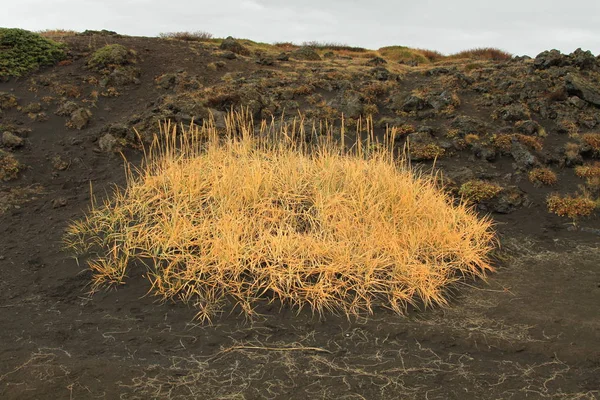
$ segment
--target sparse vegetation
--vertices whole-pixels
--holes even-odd
[[[79,33],[73,30],[59,29],[49,29],[36,32],[42,37],[56,41],[61,41],[65,38],[75,36]]]
[[[582,196],[572,196],[570,195],[564,196],[557,194],[552,194],[547,199],[548,210],[560,216],[566,216],[576,222],[578,218],[591,215],[596,207],[596,202],[588,197]]]
[[[15,77],[19,77],[24,75],[43,66],[53,65],[65,57],[64,46],[61,44],[43,37],[35,33],[21,29],[12,28],[0,28],[0,78]]]
[[[315,49],[326,50],[341,51],[361,53],[367,51],[367,49],[360,47],[350,46],[346,44],[339,43],[333,42],[307,41],[309,42],[303,42],[302,46],[306,47],[310,47]]]
[[[67,244],[81,253],[91,249],[100,255],[88,263],[94,274],[94,286],[123,283],[131,260],[151,259],[148,275],[155,293],[164,298],[178,298],[196,305],[199,319],[208,321],[223,309],[226,299],[233,299],[246,315],[251,316],[258,300],[265,297],[301,308],[306,306],[319,313],[339,311],[349,316],[370,312],[377,303],[403,314],[407,304],[420,299],[425,305],[445,304],[444,288],[462,276],[484,276],[491,268],[487,255],[494,246],[494,236],[488,219],[480,219],[465,205],[452,206],[450,201],[428,176],[418,176],[393,160],[388,149],[365,152],[369,147],[355,146],[354,154],[342,154],[342,147],[322,145],[315,152],[302,145],[303,130],[295,131],[289,126],[277,130],[264,124],[256,136],[245,115],[229,116],[228,139],[220,143],[214,127],[177,132],[177,128],[166,126],[148,154],[146,165],[139,176],[129,175],[127,189],[116,191],[113,201],[94,207],[86,219],[71,224],[66,237]]]
[[[211,33],[203,31],[196,31],[192,32],[184,31],[179,32],[172,32],[160,33],[158,37],[165,39],[173,39],[187,41],[209,41],[214,37]]]
[[[539,167],[531,170],[528,175],[530,182],[537,185],[554,185],[558,179],[556,174],[550,168],[546,167]]]
[[[489,182],[481,180],[472,180],[466,182],[461,185],[459,191],[459,195],[468,201],[474,203],[479,203],[483,201],[489,200],[495,197],[502,191],[502,187],[496,184]]]

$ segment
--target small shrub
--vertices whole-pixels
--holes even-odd
[[[386,95],[390,89],[389,85],[383,82],[372,82],[367,85],[361,89],[361,93],[368,99],[374,100],[380,96]]]
[[[586,178],[586,187],[593,192],[597,192],[600,191],[600,162],[597,162],[591,165],[584,165],[575,167],[575,171],[576,175],[582,178]]]
[[[299,48],[300,46],[291,42],[275,42],[273,45],[276,47],[286,51],[289,51],[294,50]]]
[[[576,166],[575,169],[575,173],[578,177],[583,178],[585,178],[600,177],[600,163],[598,162],[595,163],[591,165],[586,165]]]
[[[462,184],[459,190],[459,194],[468,201],[474,203],[479,203],[483,201],[489,200],[495,197],[502,191],[502,187],[496,184],[485,181],[479,180],[472,180]]]
[[[516,134],[515,137],[519,142],[527,147],[531,150],[535,150],[538,151],[542,150],[543,146],[541,140],[537,137],[520,134]]]
[[[308,95],[313,93],[314,92],[314,88],[312,85],[308,84],[301,84],[303,85],[298,86],[293,89],[293,93],[296,95]]]
[[[368,104],[363,106],[363,114],[368,116],[370,115],[371,116],[375,115],[379,113],[379,110],[376,104]]]
[[[450,139],[453,139],[459,136],[460,135],[460,131],[457,129],[449,129],[446,133],[446,137]]]
[[[567,142],[569,143],[566,143],[564,148],[565,156],[569,159],[575,159],[580,156],[581,151],[581,147],[579,144],[571,142]]]
[[[512,135],[506,134],[499,134],[493,136],[491,142],[492,140],[492,145],[497,149],[504,152],[510,152],[512,148]]]
[[[424,49],[415,49],[419,52],[426,58],[430,61],[433,62],[439,61],[445,58],[445,55],[439,52],[434,50]]]
[[[19,77],[24,75],[43,66],[53,65],[65,57],[64,45],[45,38],[32,32],[20,29],[0,28],[0,78],[7,77]]]
[[[512,54],[502,50],[495,48],[486,47],[488,48],[476,48],[459,52],[451,55],[450,58],[455,58],[460,59],[464,58],[471,59],[487,60],[500,61],[504,61],[512,59]]]
[[[5,92],[0,92],[0,111],[2,110],[6,110],[17,107],[18,105],[17,98],[13,95],[9,93]]]
[[[4,151],[0,150],[0,181],[9,181],[17,178],[19,172],[22,168],[22,166],[15,157],[11,154]]]
[[[536,185],[554,185],[557,181],[557,176],[550,168],[546,167],[541,167],[539,168],[535,168],[530,171],[528,175],[530,182]]]
[[[596,204],[593,200],[587,197],[579,196],[566,196],[564,197],[558,194],[553,194],[547,197],[547,202],[548,210],[560,216],[566,216],[574,220],[578,219],[579,217],[588,216],[594,211]]]
[[[568,133],[570,135],[574,135],[578,133],[579,132],[579,128],[576,122],[572,120],[568,119],[561,119],[557,124],[559,131]]]
[[[132,57],[133,53],[123,46],[118,44],[110,44],[112,45],[107,45],[97,50],[93,53],[88,61],[88,66],[94,69],[99,70],[108,69],[128,64],[133,61]]]
[[[586,133],[581,136],[581,139],[583,143],[587,146],[589,146],[594,156],[599,157],[600,155],[600,133]]]
[[[214,37],[211,33],[203,31],[187,32],[172,32],[160,33],[158,37],[165,39],[173,39],[187,41],[209,41]]]
[[[480,139],[479,135],[475,134],[466,134],[464,138],[465,142],[469,145],[471,145],[479,141]]]
[[[421,143],[415,143],[410,145],[410,149],[409,150],[411,159],[416,161],[423,160],[432,160],[441,157],[445,154],[445,149],[441,148],[441,147],[434,143],[423,144]]]

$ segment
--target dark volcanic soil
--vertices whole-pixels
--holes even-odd
[[[0,83],[0,91],[16,96],[21,109],[14,107],[0,112],[0,127],[23,139],[22,145],[2,147],[25,166],[17,178],[0,184],[0,399],[264,399],[600,399],[600,218],[596,215],[581,220],[577,230],[568,220],[547,212],[544,200],[550,192],[575,193],[585,181],[575,175],[561,148],[579,139],[560,127],[566,125],[579,133],[594,132],[600,125],[599,109],[578,97],[566,95],[548,101],[549,93],[560,90],[569,72],[581,73],[593,80],[597,72],[567,62],[536,69],[532,60],[472,64],[454,62],[444,65],[411,67],[387,63],[388,79],[374,79],[364,60],[339,58],[321,62],[277,61],[272,65],[257,64],[265,55],[224,58],[214,45],[154,39],[94,36],[69,39],[72,63],[40,71],[27,78]],[[357,100],[335,101],[341,91],[361,92],[367,82],[389,84],[376,100],[380,115],[431,133],[431,140],[448,150],[436,164],[459,185],[466,176],[498,182],[527,200],[511,203],[508,211],[494,202],[479,205],[483,213],[492,212],[502,246],[497,255],[497,270],[486,283],[476,282],[455,288],[450,308],[412,311],[405,318],[381,309],[362,322],[331,316],[321,319],[308,313],[272,306],[262,308],[263,317],[248,323],[235,311],[214,321],[213,327],[195,324],[193,309],[180,303],[160,303],[146,292],[150,289],[141,269],[132,271],[125,286],[88,296],[90,276],[84,260],[77,260],[61,250],[61,237],[69,222],[84,215],[90,200],[90,181],[99,196],[124,182],[123,159],[115,151],[121,149],[134,164],[141,157],[129,135],[133,126],[150,135],[156,120],[167,116],[181,122],[204,115],[208,108],[223,112],[230,106],[249,105],[257,118],[281,111],[293,102],[316,117],[329,111],[320,100],[336,111],[351,111]],[[546,130],[542,149],[527,151],[536,160],[531,165],[519,158],[519,145],[486,161],[477,147],[453,144],[444,132],[463,129],[459,119],[464,116],[488,123],[479,147],[490,148],[483,138],[496,132],[517,132],[521,121],[534,121]],[[105,76],[84,67],[90,52],[108,43],[119,43],[136,51],[139,76],[130,82],[101,82]],[[69,100],[91,111],[90,122],[80,130],[65,126],[69,118],[54,113]],[[557,185],[537,188],[527,180],[527,171],[535,166],[551,166],[558,175]],[[450,109],[430,106],[444,85],[461,100]],[[500,108],[515,104],[527,106],[529,115],[493,119]],[[415,91],[425,103],[413,110],[410,102],[400,104],[401,112],[393,113],[395,98],[407,96]],[[200,101],[191,105],[177,96],[199,92]],[[592,163],[596,155],[582,147],[581,162]],[[118,142],[116,148],[99,145],[108,133]],[[279,90],[304,86],[312,86],[289,93]],[[159,78],[171,73],[173,85]],[[31,103],[40,103],[41,110],[27,109]],[[359,107],[369,102],[361,97]]]

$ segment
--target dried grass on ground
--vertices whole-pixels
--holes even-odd
[[[123,283],[131,261],[146,262],[153,293],[168,299],[179,298],[196,306],[199,320],[210,320],[231,300],[249,317],[260,300],[267,299],[300,308],[308,307],[315,312],[340,312],[348,316],[369,312],[379,304],[402,314],[409,303],[446,304],[445,288],[464,277],[482,277],[492,269],[487,256],[496,243],[490,220],[478,218],[473,210],[464,204],[456,205],[434,182],[436,177],[416,173],[394,157],[390,150],[395,132],[391,131],[386,143],[376,144],[371,136],[346,152],[344,142],[334,145],[330,125],[317,146],[308,146],[302,124],[281,125],[264,123],[256,130],[247,115],[240,113],[228,117],[226,138],[219,139],[213,124],[182,130],[166,124],[146,155],[146,162],[139,172],[129,172],[127,188],[116,190],[113,199],[101,205],[95,204],[85,219],[71,224],[65,242],[79,253],[90,252],[97,255],[88,261],[94,276],[93,287]],[[372,122],[365,129],[372,132]]]

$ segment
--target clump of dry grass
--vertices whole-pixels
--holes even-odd
[[[179,32],[171,32],[159,33],[159,37],[165,39],[173,39],[187,41],[208,41],[214,37],[211,33],[203,31],[196,31],[192,32],[184,31]]]
[[[37,33],[41,36],[50,39],[59,41],[67,37],[77,36],[76,35],[80,32],[74,31],[76,30],[60,29],[45,29],[47,30],[38,31]]]
[[[461,51],[448,57],[452,58],[463,59],[462,58],[483,60],[504,61],[512,59],[512,54],[497,48],[485,47],[487,48],[477,48],[466,50]]]
[[[403,314],[408,304],[446,305],[445,288],[464,277],[482,277],[492,269],[488,255],[497,243],[489,219],[477,217],[474,211],[463,203],[456,205],[434,182],[434,176],[413,173],[407,164],[393,157],[394,129],[382,145],[369,136],[366,142],[358,140],[351,151],[347,152],[342,124],[341,139],[335,146],[331,128],[318,145],[308,146],[302,120],[280,125],[262,123],[259,130],[245,114],[237,113],[227,117],[227,137],[219,139],[212,123],[178,132],[176,127],[166,124],[146,155],[146,162],[137,173],[129,172],[126,189],[116,189],[113,199],[93,206],[88,215],[70,226],[65,237],[66,245],[81,254],[92,250],[97,256],[88,261],[94,274],[93,288],[124,282],[131,260],[146,262],[153,293],[166,299],[177,298],[194,304],[198,308],[197,318],[208,322],[231,300],[251,317],[258,302],[265,299],[300,308],[307,307],[320,314],[326,311],[341,312],[349,317],[369,312],[378,304]],[[365,125],[359,121],[356,133],[364,132]],[[366,125],[372,133],[372,121]]]

